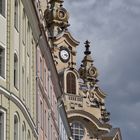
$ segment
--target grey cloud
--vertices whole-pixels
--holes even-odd
[[[111,123],[115,126],[120,127],[122,131],[122,135],[124,140],[139,140],[140,136],[139,132],[140,128],[140,114],[139,110],[140,106],[140,47],[140,0],[85,0],[65,0],[65,6],[70,13],[70,30],[76,39],[78,39],[81,43],[78,49],[78,65],[83,57],[80,51],[85,49],[83,43],[87,38],[92,42],[91,47],[93,57],[95,61],[95,65],[99,71],[99,84],[104,92],[108,94],[106,101],[107,108],[111,113]]]

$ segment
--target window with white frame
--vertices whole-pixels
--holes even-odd
[[[5,16],[5,0],[0,0],[0,14],[3,16]]]
[[[82,140],[83,136],[84,138],[85,131],[83,126],[80,122],[76,121],[77,122],[73,122],[71,127],[73,139],[76,140]]]
[[[14,8],[14,25],[17,30],[18,30],[18,26],[19,14],[19,4],[18,0],[15,0],[15,1],[14,5],[15,3]]]
[[[15,113],[14,118],[14,140],[18,140],[19,138],[19,119],[17,115]]]
[[[0,47],[0,76],[4,78],[5,78],[5,50],[1,45]]]
[[[16,53],[14,53],[14,85],[17,89],[18,87],[18,58]]]
[[[5,140],[5,125],[4,127],[5,123],[5,114],[1,109],[0,111],[0,140]]]

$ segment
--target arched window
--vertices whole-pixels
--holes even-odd
[[[71,127],[73,139],[76,140],[82,140],[83,136],[84,138],[85,131],[83,125],[79,122],[73,122]]]
[[[23,69],[25,69],[23,65],[22,68],[22,95],[24,102],[26,98],[25,89],[25,70]]]
[[[14,57],[14,85],[17,89],[18,87],[18,58],[15,52]]]
[[[17,115],[14,115],[14,140],[18,140],[19,138],[19,119]]]
[[[31,138],[30,131],[28,129],[27,140],[31,140]]]
[[[5,50],[0,44],[0,76],[4,78],[5,78]]]
[[[14,25],[17,30],[18,28],[18,24],[19,10],[19,5],[18,0],[15,0],[15,2],[14,9],[15,7],[14,12]]]
[[[75,75],[71,72],[70,71],[67,75],[66,80],[67,85],[66,83],[67,86],[67,93],[76,94],[76,79]]]
[[[25,9],[23,9],[22,20],[22,40],[25,45],[26,32],[26,16]]]
[[[26,129],[25,122],[22,126],[22,140],[26,140]]]

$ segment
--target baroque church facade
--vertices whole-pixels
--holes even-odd
[[[69,25],[69,14],[63,6],[63,0],[0,0],[0,140],[121,140],[120,128],[113,128],[109,123],[109,117],[110,113],[106,110],[105,103],[106,94],[102,91],[98,85],[98,69],[94,66],[94,62],[90,50],[90,41],[85,41],[85,45],[84,57],[79,68],[77,68],[76,59],[77,52],[76,50],[79,44],[79,41],[75,40],[68,29]]]
[[[63,6],[63,1],[59,0],[56,1],[52,0],[50,3],[50,8],[45,11],[45,17],[47,26],[50,33],[52,46],[51,48],[54,60],[58,73],[63,90],[64,91],[63,98],[64,103],[71,129],[72,133],[73,140],[97,140],[95,139],[104,140],[121,140],[121,136],[119,128],[114,128],[108,123],[110,119],[110,113],[106,110],[105,103],[106,94],[102,91],[98,85],[98,71],[94,65],[94,62],[91,55],[90,48],[90,43],[88,40],[85,42],[85,46],[84,57],[82,61],[79,69],[77,69],[76,64],[76,53],[77,55],[76,49],[80,43],[74,39],[71,34],[68,30],[69,22],[68,24],[69,14]]]

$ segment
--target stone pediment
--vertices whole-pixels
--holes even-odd
[[[65,31],[67,32],[63,32],[56,36],[53,40],[53,44],[56,45],[63,44],[63,42],[64,42],[69,45],[69,46],[74,47],[78,46],[80,42],[79,42],[73,38],[71,34],[69,33],[71,32]]]

